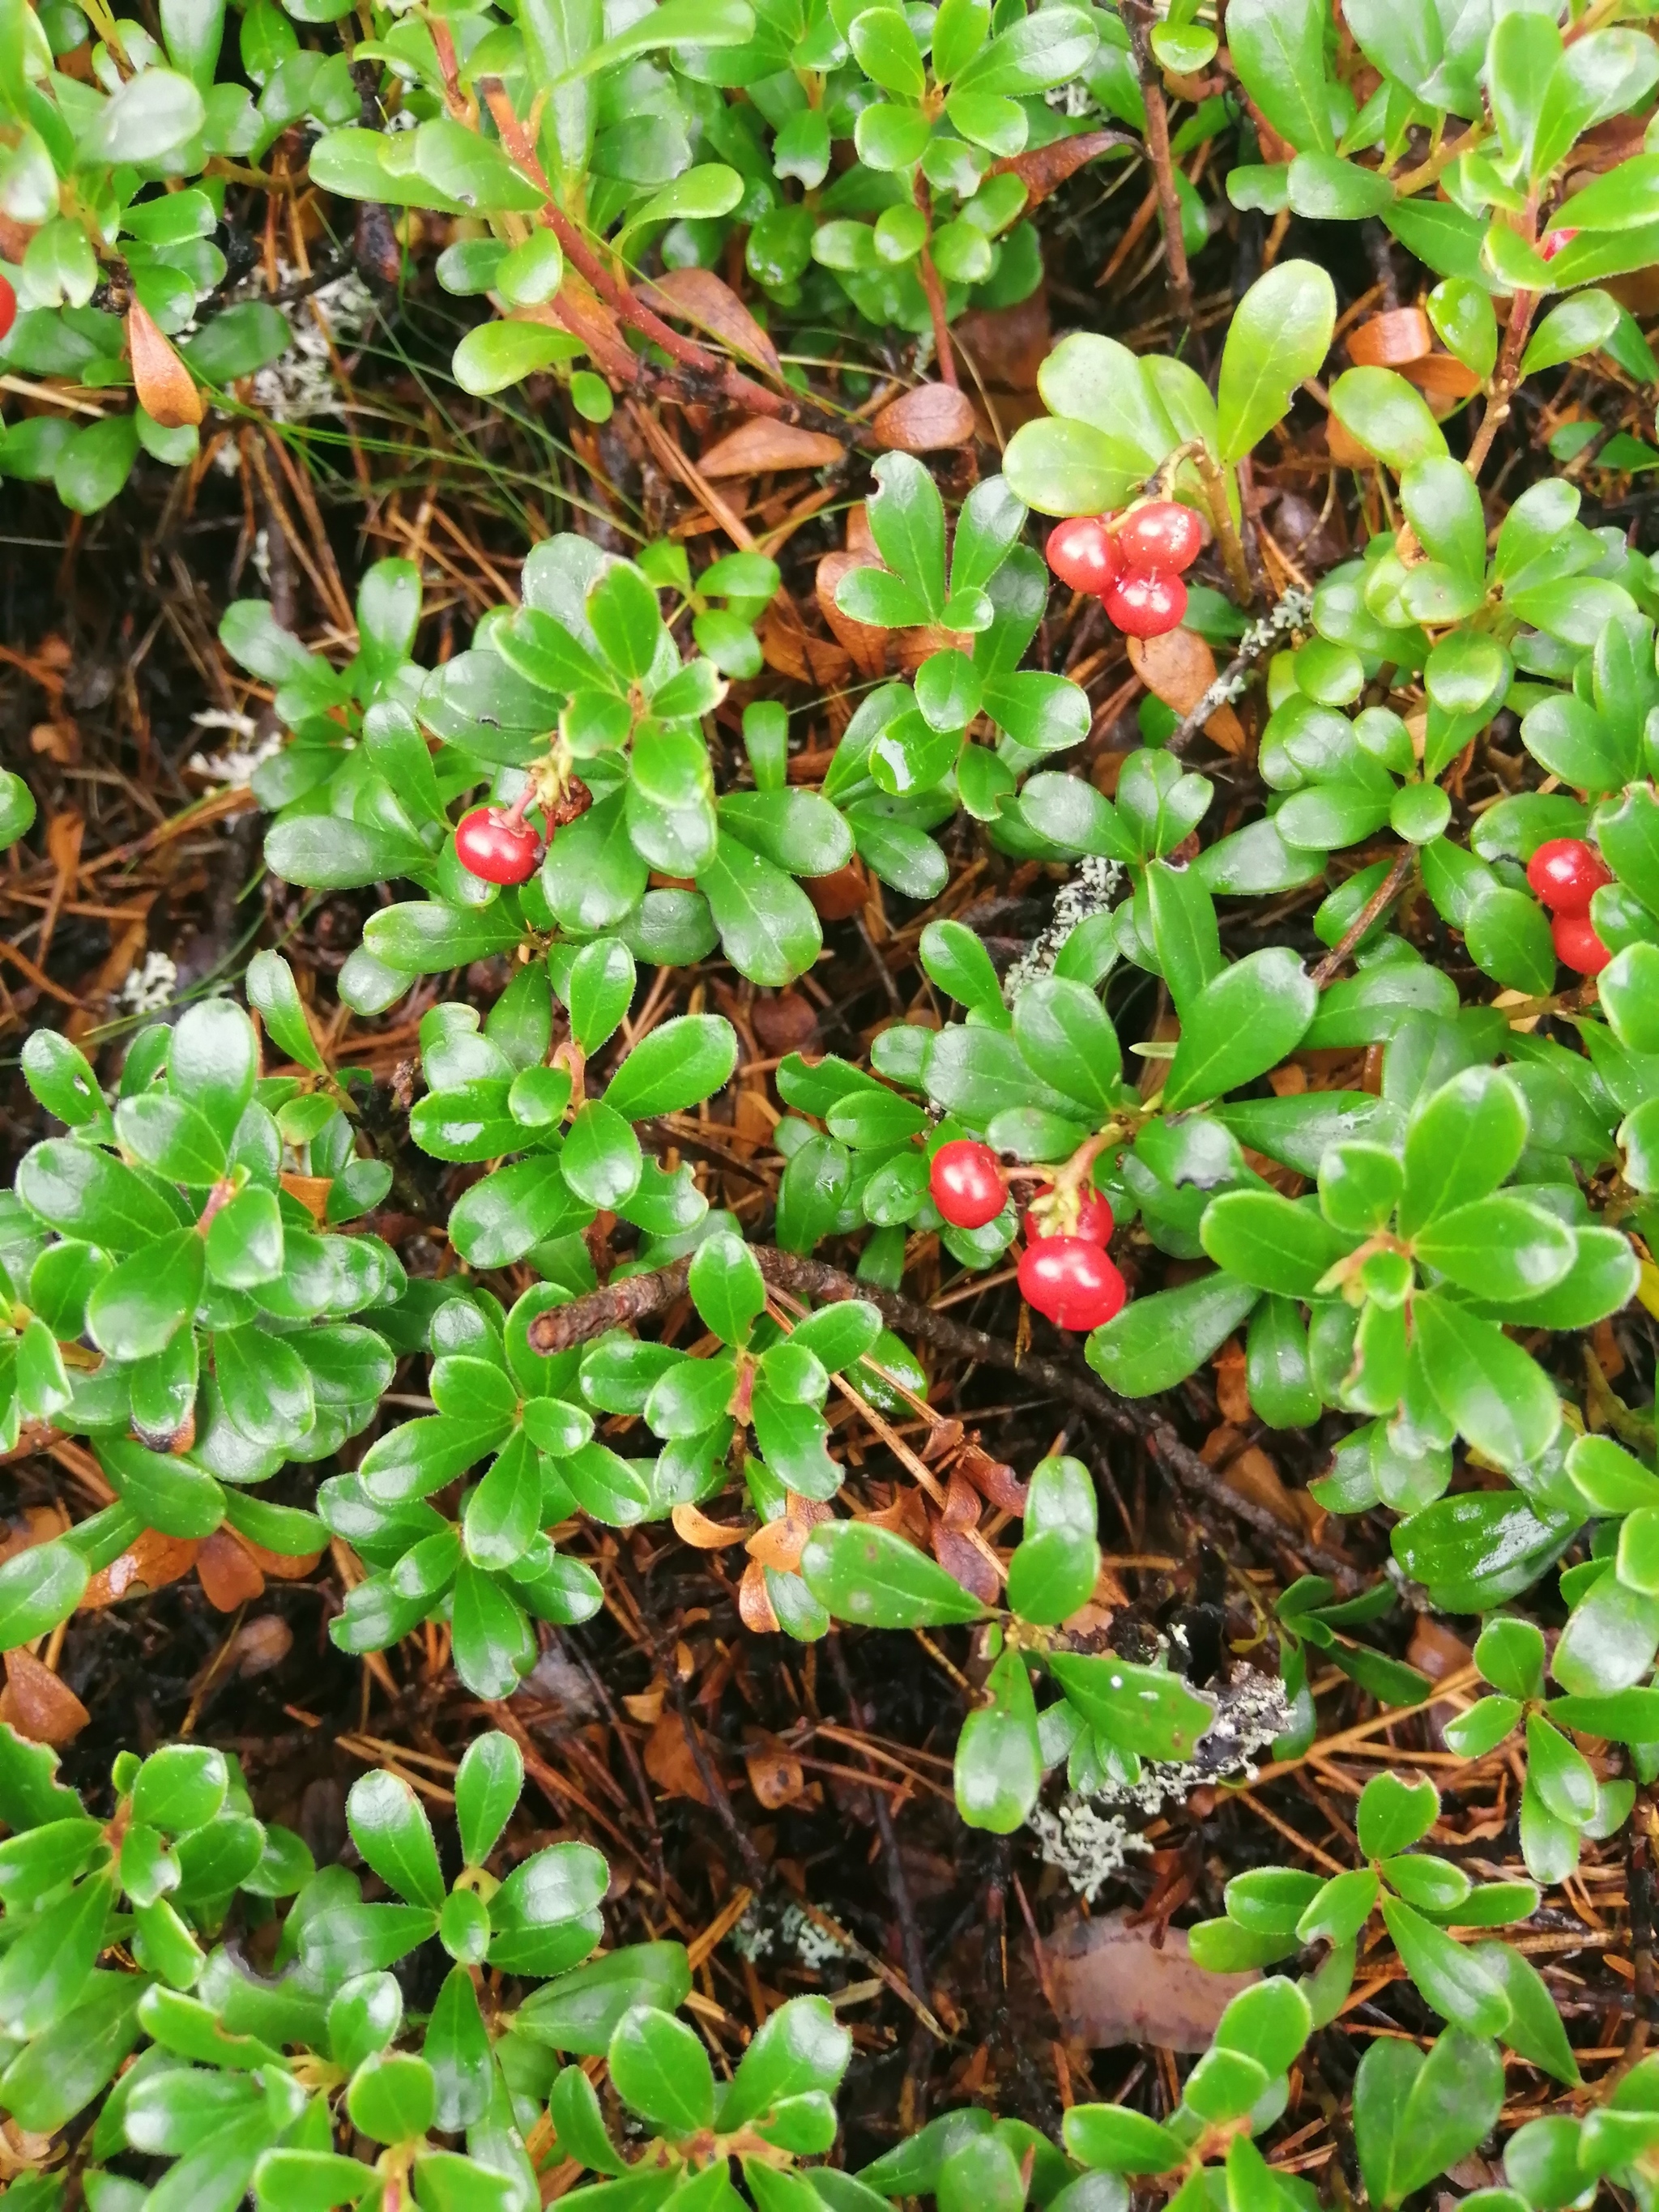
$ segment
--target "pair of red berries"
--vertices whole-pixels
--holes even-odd
[[[1584,976],[1598,975],[1613,957],[1595,929],[1589,911],[1594,892],[1614,878],[1589,844],[1582,840],[1559,837],[1540,845],[1527,865],[1528,884],[1552,915],[1552,936],[1559,961]]]
[[[1195,560],[1203,543],[1203,526],[1191,510],[1170,500],[1150,500],[1129,509],[1121,517],[1075,517],[1060,523],[1049,536],[1045,553],[1051,570],[1061,582],[1099,597],[1108,617],[1126,635],[1147,640],[1178,628],[1187,610],[1187,590],[1181,574]]]
[[[509,886],[522,884],[534,873],[542,855],[542,840],[526,822],[514,819],[509,810],[483,805],[465,816],[456,830],[457,856],[471,873],[489,883]]]
[[[1018,1285],[1024,1301],[1060,1328],[1084,1332],[1103,1325],[1122,1308],[1127,1296],[1125,1281],[1104,1249],[1114,1230],[1110,1205],[1091,1190],[1079,1205],[1075,1231],[1066,1235],[1052,1235],[1030,1210],[1022,1223],[1027,1243],[1018,1267]],[[944,1219],[959,1228],[979,1228],[996,1218],[1006,1200],[1006,1179],[996,1155],[988,1145],[957,1139],[939,1148],[930,1168],[930,1193]]]

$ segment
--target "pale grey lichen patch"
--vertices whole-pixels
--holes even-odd
[[[853,1955],[831,1935],[812,1920],[799,1905],[790,1899],[775,1905],[757,1901],[752,1902],[730,1931],[727,1940],[740,1956],[754,1963],[790,1954],[808,1969],[818,1969],[833,1960]]]
[[[1038,1804],[1028,1823],[1038,1838],[1042,1861],[1060,1869],[1075,1893],[1091,1903],[1105,1882],[1122,1871],[1128,1853],[1150,1851],[1151,1844],[1130,1830],[1121,1814],[1101,1814],[1090,1802],[1070,1794],[1054,1808]]]
[[[1137,1783],[1115,1783],[1086,1799],[1069,1792],[1054,1810],[1039,1805],[1028,1823],[1038,1838],[1044,1860],[1062,1868],[1077,1892],[1091,1900],[1101,1884],[1121,1869],[1126,1850],[1150,1849],[1126,1824],[1125,1811],[1155,1816],[1166,1801],[1182,1804],[1194,1790],[1223,1780],[1254,1778],[1255,1756],[1289,1728],[1293,1715],[1281,1679],[1243,1666],[1214,1692],[1215,1717],[1187,1762],[1144,1759]]]
[[[147,951],[141,965],[129,971],[117,994],[116,1006],[124,1012],[139,1014],[157,1012],[171,1005],[179,976],[176,963],[165,953],[153,949]]]
[[[1080,923],[1112,907],[1124,873],[1119,863],[1103,856],[1085,855],[1080,859],[1073,875],[1059,888],[1048,924],[1005,975],[1003,986],[1005,1002],[1012,1006],[1026,984],[1051,972],[1063,945]]]

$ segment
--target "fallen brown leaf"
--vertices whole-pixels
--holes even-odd
[[[643,1747],[642,1757],[647,1775],[667,1795],[684,1796],[708,1806],[714,1802],[697,1769],[688,1733],[689,1726],[677,1711],[664,1711]],[[704,1743],[701,1730],[697,1741]]]
[[[1197,706],[1218,673],[1214,653],[1207,643],[1191,631],[1179,628],[1153,639],[1127,639],[1130,664],[1148,690],[1175,713],[1183,717]],[[1228,753],[1240,756],[1246,750],[1248,741],[1235,711],[1229,704],[1218,708],[1204,725],[1205,734]]]
[[[1165,1931],[1161,1948],[1153,1947],[1154,1927],[1150,1923],[1132,1926],[1123,1911],[1062,1924],[1044,1943],[1055,2011],[1063,2032],[1095,2050],[1133,2043],[1187,2054],[1206,2051],[1223,2011],[1235,1996],[1260,1979],[1259,1973],[1212,1973],[1191,1961],[1186,1933],[1172,1927]]]
[[[200,1540],[169,1537],[153,1530],[144,1530],[108,1567],[92,1575],[79,1601],[78,1611],[95,1610],[141,1593],[157,1589],[181,1578],[195,1563],[201,1547]]]
[[[871,427],[882,447],[915,454],[969,444],[975,434],[973,407],[965,392],[943,384],[925,384],[915,386],[878,410]]]
[[[745,1765],[751,1790],[761,1804],[768,1810],[775,1810],[800,1798],[806,1786],[805,1771],[799,1759],[776,1743],[761,1743],[745,1752]]]
[[[817,469],[835,465],[845,458],[844,448],[836,438],[770,418],[754,416],[719,441],[699,459],[700,471],[708,478],[739,477],[785,470]]]

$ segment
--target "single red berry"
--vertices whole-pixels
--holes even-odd
[[[1115,539],[1110,535],[1103,519],[1097,517],[1076,517],[1060,522],[1049,535],[1045,554],[1052,573],[1061,581],[1074,589],[1099,596],[1113,583],[1121,572],[1123,564]]]
[[[1061,1328],[1090,1331],[1110,1320],[1125,1304],[1127,1289],[1121,1273],[1100,1246],[1079,1236],[1045,1238],[1028,1245],[1018,1263],[1018,1278],[1022,1296],[1030,1305]]]
[[[977,1229],[993,1221],[1001,1212],[1006,1202],[1006,1184],[997,1156],[987,1145],[967,1139],[956,1139],[943,1145],[934,1155],[930,1168],[930,1193],[945,1221],[961,1229]]]
[[[1165,574],[1186,570],[1196,558],[1203,545],[1203,526],[1193,510],[1174,501],[1155,500],[1131,510],[1115,529],[1115,541],[1125,568],[1152,570]]]
[[[1114,1215],[1108,1200],[1091,1191],[1084,1197],[1079,1207],[1075,1229],[1067,1233],[1045,1225],[1034,1208],[1024,1216],[1023,1231],[1028,1243],[1049,1240],[1057,1235],[1068,1233],[1103,1249],[1108,1244],[1115,1229]]]
[[[1179,627],[1186,611],[1188,593],[1181,576],[1142,569],[1130,569],[1103,594],[1103,605],[1109,618],[1127,635],[1145,639],[1159,636]]]
[[[1540,258],[1547,262],[1550,261],[1579,234],[1576,228],[1561,228],[1551,230],[1540,242],[1539,248]]]
[[[1576,972],[1589,977],[1597,975],[1607,966],[1613,956],[1598,934],[1587,912],[1581,914],[1557,914],[1552,921],[1552,934],[1558,960]]]
[[[3,340],[11,329],[16,317],[17,305],[15,292],[11,283],[3,275],[0,275],[0,340]]]
[[[1593,893],[1613,878],[1593,848],[1579,838],[1557,838],[1540,845],[1527,865],[1527,880],[1542,903],[1555,914],[1565,915],[1587,915]]]
[[[456,829],[457,856],[470,872],[487,882],[514,886],[526,882],[538,866],[541,847],[535,831],[525,823],[512,824],[500,808],[479,807],[465,817]]]

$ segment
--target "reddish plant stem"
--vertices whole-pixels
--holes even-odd
[[[796,422],[802,411],[796,403],[763,387],[701,345],[678,333],[640,300],[627,283],[612,276],[556,204],[550,184],[525,129],[498,79],[483,78],[478,87],[512,159],[546,196],[538,218],[553,231],[568,261],[620,319],[654,342],[688,373],[711,386],[748,412]]]
[[[950,388],[959,388],[943,287],[927,243],[924,242],[919,256],[919,274],[933,325],[936,357],[941,379]],[[918,168],[914,179],[913,192],[915,204],[931,228],[931,202],[927,185]]]
[[[1511,396],[1519,380],[1519,362],[1540,295],[1519,291],[1512,296],[1509,322],[1482,419],[1467,457],[1466,466],[1471,477],[1477,477],[1499,429],[1510,416]]]
[[[1176,191],[1162,76],[1149,41],[1155,18],[1150,0],[1123,0],[1122,19],[1130,38],[1146,114],[1146,144],[1156,179],[1173,307],[1177,321],[1196,343],[1194,303],[1182,227],[1181,204]]]

